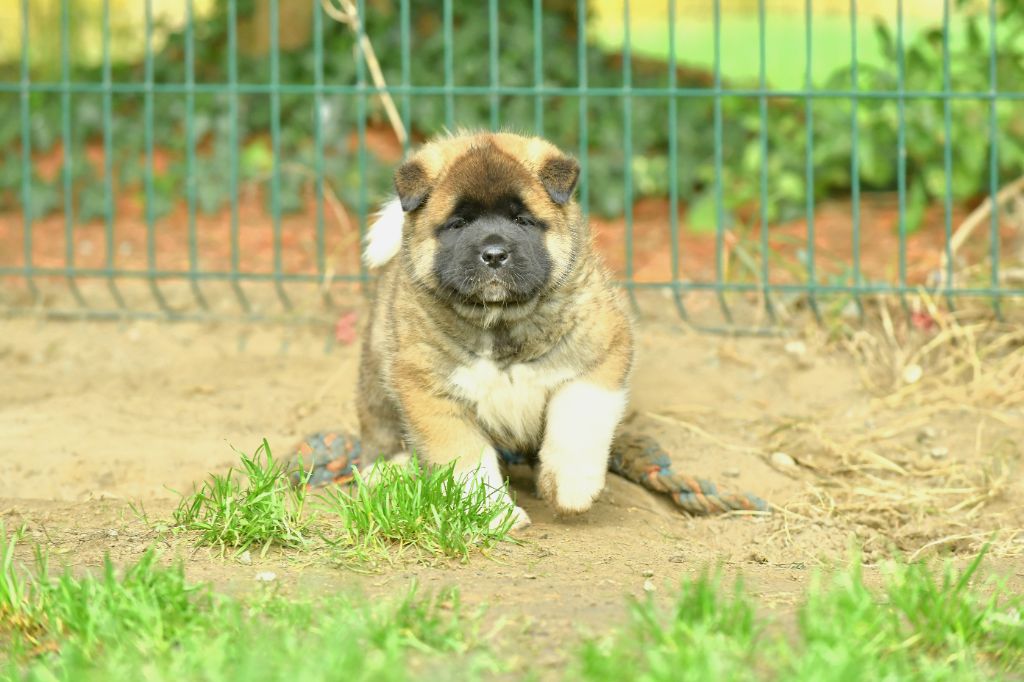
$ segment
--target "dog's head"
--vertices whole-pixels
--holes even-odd
[[[402,254],[414,280],[437,295],[439,299],[461,306],[507,307],[528,303],[550,287],[557,286],[570,272],[588,235],[572,196],[580,173],[578,163],[544,140],[505,133],[481,133],[450,136],[429,143],[407,160],[395,173],[395,185],[404,215]]]

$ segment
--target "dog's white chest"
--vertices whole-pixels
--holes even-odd
[[[528,441],[537,438],[543,425],[543,416],[551,391],[572,377],[568,370],[557,370],[526,364],[515,364],[505,368],[500,367],[490,360],[482,357],[471,364],[460,367],[451,374],[450,383],[453,391],[457,396],[474,404],[478,419],[490,429],[507,432],[514,437]]]

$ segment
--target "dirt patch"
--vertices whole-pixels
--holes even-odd
[[[897,549],[920,557],[943,551],[966,557],[995,536],[990,567],[1021,588],[1024,515],[1019,438],[1024,422],[1021,391],[977,384],[977,377],[1005,370],[993,349],[972,376],[960,378],[912,353],[889,367],[884,334],[845,349],[812,333],[802,340],[710,337],[687,332],[671,315],[655,313],[641,325],[638,363],[632,393],[637,422],[664,444],[678,468],[764,497],[777,507],[773,517],[686,518],[666,501],[614,476],[592,512],[575,521],[556,520],[534,495],[528,479],[516,478],[517,497],[535,521],[520,539],[464,564],[405,562],[366,576],[332,566],[322,558],[275,552],[247,567],[171,541],[170,553],[185,556],[190,575],[231,591],[251,589],[257,570],[277,571],[282,590],[357,590],[379,595],[404,590],[413,579],[428,587],[457,583],[468,604],[498,604],[509,621],[509,651],[542,651],[540,665],[555,667],[568,655],[555,641],[575,641],[577,629],[599,630],[624,614],[624,593],[640,594],[649,574],[662,596],[681,578],[720,563],[728,577],[740,574],[762,604],[792,614],[815,566],[843,559],[854,542],[871,562]],[[167,517],[177,496],[212,471],[222,471],[238,460],[231,446],[251,452],[264,436],[281,455],[305,432],[328,428],[355,429],[354,389],[358,347],[336,344],[326,353],[328,330],[182,323],[60,323],[5,319],[0,349],[0,514],[9,527],[21,523],[74,567],[97,566],[106,551],[118,562],[133,559],[158,537],[128,505],[144,506],[151,519]],[[913,393],[892,380],[915,362],[924,374]],[[653,296],[644,307],[664,310],[669,302]]]

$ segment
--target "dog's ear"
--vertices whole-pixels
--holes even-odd
[[[567,203],[571,197],[578,181],[580,170],[579,164],[574,158],[562,155],[549,157],[540,168],[540,179],[548,194],[556,204],[563,205]]]
[[[426,172],[421,163],[415,160],[409,160],[397,169],[394,176],[394,183],[403,211],[408,212],[415,210],[421,206],[428,196],[430,189],[429,179]]]

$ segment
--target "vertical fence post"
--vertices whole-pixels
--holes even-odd
[[[145,0],[145,45],[144,134],[145,153],[146,157],[144,178],[145,188],[145,207],[147,262],[149,285],[152,294],[160,309],[167,313],[171,312],[157,282],[157,273],[158,267],[156,254],[154,164],[154,57],[152,47],[153,21],[152,10],[152,0]]]
[[[22,178],[21,188],[22,212],[24,224],[23,245],[24,276],[34,306],[40,302],[40,294],[34,278],[33,251],[33,225],[34,217],[32,209],[33,181],[32,143],[31,136],[31,92],[30,55],[30,0],[22,0],[21,6],[22,20],[21,70],[20,85],[20,118],[22,157]]]
[[[489,96],[490,118],[490,130],[496,131],[500,125],[499,106],[499,31],[498,8],[497,0],[489,0],[488,5],[489,36]]]
[[[402,107],[402,116],[404,128],[407,132],[403,145],[403,151],[407,153],[411,145],[412,131],[412,115],[411,110],[412,96],[410,91],[411,79],[411,33],[410,0],[401,0],[400,16],[401,36],[401,80],[403,88]]]
[[[105,262],[108,289],[119,311],[127,307],[115,280],[116,246],[114,222],[113,181],[113,146],[112,67],[110,51],[110,0],[103,0],[102,15],[102,45],[103,133],[104,163],[103,172],[104,200]]]
[[[579,202],[582,209],[584,221],[588,219],[589,213],[589,133],[588,129],[589,105],[587,91],[588,85],[587,42],[586,44],[587,0],[577,0],[577,47],[579,106],[578,135],[580,172],[579,193]]]
[[[814,114],[812,93],[814,88],[812,67],[813,61],[812,51],[813,45],[813,0],[805,0],[806,37],[805,42],[805,110],[806,144],[805,173],[807,235],[806,240],[806,264],[808,303],[816,319],[820,321],[821,317],[816,295],[818,287],[816,269],[815,204],[814,160],[813,156],[814,146]]]
[[[323,125],[325,113],[324,92],[324,78],[323,11],[319,0],[309,0],[312,4],[312,21],[314,60],[314,97],[313,104],[315,193],[316,207],[315,243],[317,276],[320,283],[323,302],[329,308],[332,304],[330,289],[331,282],[327,276],[326,267],[324,175],[324,150]]]
[[[716,255],[715,264],[716,273],[715,290],[721,312],[727,323],[731,324],[733,320],[732,314],[725,296],[725,274],[726,270],[725,249],[726,216],[724,206],[723,167],[723,112],[722,107],[723,89],[721,61],[721,11],[720,0],[713,0],[714,45],[713,66],[714,73],[713,100],[714,160],[715,175],[714,192],[716,215],[715,251]]]
[[[768,163],[769,150],[768,139],[767,80],[767,46],[765,0],[758,1],[759,64],[759,133],[760,167],[760,235],[761,269],[760,275],[762,304],[771,321],[775,322],[775,315],[770,292],[770,259],[769,226]]]
[[[906,81],[903,0],[897,0],[896,6],[897,16],[897,33],[896,40],[897,62],[897,125],[898,129],[897,150],[897,180],[899,225],[898,232],[898,278],[900,302],[905,311],[910,312],[906,296],[907,282],[907,269],[906,254],[908,225],[907,224],[907,151],[906,128]]]
[[[536,135],[544,136],[544,97],[541,91],[544,86],[544,70],[542,0],[533,0],[533,12],[534,86],[535,90],[534,103],[534,130]]]
[[[855,288],[854,299],[860,319],[863,320],[864,310],[860,290],[862,286],[861,241],[860,230],[861,226],[860,167],[859,151],[860,139],[859,112],[859,74],[858,51],[858,15],[857,0],[850,0],[851,62],[851,87],[853,94],[850,101],[851,111],[850,127],[851,139],[850,177],[851,181],[851,215],[853,227],[852,237],[853,283]]]
[[[249,314],[252,309],[240,282],[240,242],[239,235],[240,223],[239,208],[240,170],[239,99],[237,25],[237,0],[227,0],[228,66],[229,113],[230,123],[230,159],[229,180],[231,196],[230,249],[231,254],[230,279],[236,298],[244,313]]]
[[[623,20],[624,24],[622,64],[623,92],[622,98],[623,114],[624,200],[625,238],[624,242],[625,254],[625,272],[628,284],[628,293],[632,307],[637,308],[635,289],[633,234],[634,213],[633,208],[634,193],[633,180],[633,155],[632,106],[633,102],[632,83],[631,17],[629,0],[623,0]]]
[[[198,253],[197,216],[196,142],[195,121],[195,71],[194,0],[185,0],[186,15],[185,36],[186,118],[186,166],[187,170],[186,185],[186,193],[188,216],[188,250],[190,287],[197,303],[202,310],[207,310],[208,306],[198,281],[199,271]]]
[[[453,130],[455,125],[454,77],[453,32],[453,13],[452,0],[443,0],[444,60],[444,68],[445,124],[448,130]]]
[[[271,177],[271,200],[273,251],[273,279],[278,298],[285,310],[290,310],[292,305],[283,283],[282,211],[281,202],[281,101],[280,74],[280,15],[279,0],[270,0],[268,9],[270,13],[269,22],[271,131],[272,158]]]
[[[362,45],[366,35],[366,17],[365,0],[357,0],[357,29],[355,39],[355,52],[357,87],[358,91],[357,104],[358,169],[359,173],[358,204],[360,247],[364,243],[368,211],[367,182],[367,146],[366,131],[368,99],[366,76],[366,68]],[[368,280],[368,272],[364,261],[360,257],[360,281],[364,286]]]
[[[680,278],[679,188],[678,160],[678,96],[676,92],[678,79],[676,53],[676,0],[668,0],[669,26],[668,93],[669,183],[669,223],[671,244],[670,249],[672,289],[674,302],[678,312],[685,321],[690,319],[685,304]]]
[[[950,309],[954,310],[954,298],[951,293],[954,267],[952,249],[953,228],[952,223],[953,210],[952,199],[953,195],[952,182],[953,175],[952,156],[952,102],[950,34],[951,23],[950,10],[950,0],[943,0],[942,56],[943,98],[943,153],[944,175],[944,219],[945,237],[944,241],[945,259],[945,272],[939,273],[943,286],[946,302]]]
[[[75,263],[75,213],[74,206],[73,151],[74,143],[72,131],[70,55],[70,13],[69,0],[62,0],[61,7],[61,90],[63,174],[65,239],[65,262],[66,280],[73,297],[80,306],[88,307],[78,287]]]
[[[1000,294],[1000,273],[1001,243],[999,231],[1000,208],[997,202],[1000,182],[999,177],[999,147],[998,143],[999,127],[997,115],[998,93],[997,54],[997,17],[996,0],[989,0],[988,12],[989,36],[989,118],[988,122],[989,134],[989,199],[991,207],[990,216],[990,259],[991,263],[989,295],[995,312],[998,318],[1002,319],[1002,310]]]

